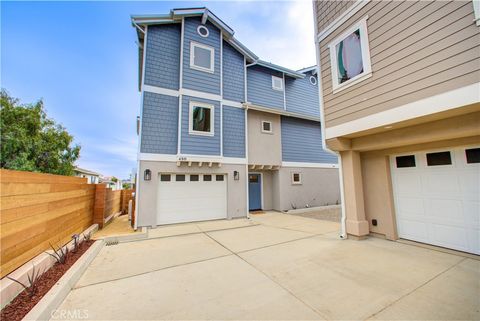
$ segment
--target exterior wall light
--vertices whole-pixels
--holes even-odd
[[[144,172],[144,180],[146,181],[150,181],[151,179],[151,171],[148,169],[147,168]]]
[[[234,171],[234,180],[239,180],[239,172],[238,171]]]

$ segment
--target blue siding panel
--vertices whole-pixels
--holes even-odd
[[[282,73],[259,66],[252,66],[247,68],[247,99],[251,104],[278,109],[284,109],[284,98],[283,91],[274,90],[272,87],[272,75],[279,77],[282,77]]]
[[[178,97],[167,96],[149,92],[144,92],[142,120],[141,145],[140,151],[146,153],[171,154],[177,154],[178,120]]]
[[[223,155],[226,157],[232,157],[245,158],[245,110],[240,108],[233,107],[227,106],[223,106]]]
[[[294,79],[287,76],[285,80],[286,96],[286,105],[287,111],[309,116],[320,117],[319,106],[319,102],[318,81],[316,85],[312,85],[310,81],[311,73],[307,73],[305,78],[301,79]]]
[[[244,57],[227,42],[223,41],[223,98],[229,100],[240,102],[244,102]]]
[[[337,157],[322,149],[322,140],[320,122],[305,120],[291,117],[281,116],[281,123],[282,157],[282,161],[291,162],[329,163],[338,163]]]
[[[188,96],[182,96],[181,142],[181,154],[208,155],[216,155],[220,156],[221,151],[220,144],[220,102],[211,100]],[[190,101],[205,103],[214,105],[214,136],[189,135],[189,105]]]
[[[208,21],[205,26],[209,29],[209,35],[206,39],[197,33],[197,28],[201,23],[201,18],[197,17],[192,17],[184,19],[184,36],[183,59],[183,87],[189,89],[220,95],[220,30]],[[192,41],[215,48],[214,49],[214,73],[210,73],[190,68],[190,46]]]
[[[181,24],[170,24],[166,25],[152,26],[148,27],[147,37],[146,54],[145,84],[176,90],[179,89],[180,52],[181,36]]]

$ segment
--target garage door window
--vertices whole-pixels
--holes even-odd
[[[190,175],[190,181],[199,181],[199,175]]]
[[[185,181],[185,175],[181,174],[177,174],[175,178],[176,178],[176,181]]]
[[[396,157],[396,167],[399,168],[403,168],[414,167],[416,166],[415,157],[414,155],[409,155],[405,156],[400,156]]]
[[[216,181],[224,181],[224,175],[216,175]]]
[[[203,175],[203,181],[212,181],[212,175]]]
[[[427,165],[429,166],[450,165],[452,164],[451,155],[452,154],[448,151],[444,151],[446,152],[427,153],[426,155],[427,159]]]
[[[480,148],[475,148],[471,149],[467,149],[465,150],[467,163],[469,164],[476,163],[480,163]]]
[[[164,182],[169,181],[171,181],[171,175],[169,174],[162,174],[160,178],[160,180]]]

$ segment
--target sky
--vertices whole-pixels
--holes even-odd
[[[113,175],[120,178],[128,178],[136,164],[138,140],[136,133],[136,118],[140,111],[140,94],[137,87],[138,65],[136,34],[130,22],[130,14],[141,14],[168,13],[171,8],[206,6],[236,31],[234,36],[262,59],[293,69],[315,65],[312,4],[310,0],[302,1],[209,1],[200,2],[182,1],[143,2],[138,1],[106,2],[1,2],[1,87],[25,104],[43,99],[48,116],[64,126],[82,148],[76,165],[108,176]]]

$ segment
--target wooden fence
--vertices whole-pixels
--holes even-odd
[[[1,263],[0,278],[4,276],[39,254],[49,249],[51,245],[60,246],[68,242],[73,234],[82,232],[94,223],[98,223],[101,229],[104,224],[106,218],[113,214],[124,211],[124,202],[126,202],[128,211],[128,201],[132,196],[132,192],[113,191],[102,184],[87,184],[87,178],[65,176],[0,169],[0,180],[1,184],[0,195],[0,257]],[[123,195],[126,200],[121,200]]]

